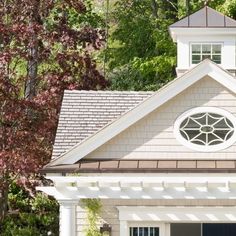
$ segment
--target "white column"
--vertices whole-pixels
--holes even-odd
[[[165,226],[165,236],[170,236],[170,223],[166,223],[164,224]]]
[[[120,220],[120,236],[128,236],[129,234],[129,230],[128,226],[127,221],[124,221]]]
[[[66,200],[59,200],[60,208],[60,236],[76,236],[76,206],[78,205],[78,201]]]

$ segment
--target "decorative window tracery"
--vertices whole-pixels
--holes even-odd
[[[214,151],[222,149],[232,145],[233,142],[235,142],[235,117],[227,111],[217,108],[207,108],[199,108],[193,109],[185,113],[176,120],[175,127],[175,133],[177,138],[181,143],[190,148],[201,151]]]

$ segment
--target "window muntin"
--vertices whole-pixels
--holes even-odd
[[[159,227],[130,227],[130,236],[159,236]]]
[[[221,64],[222,45],[223,44],[215,43],[193,43],[195,44],[191,44],[191,63],[193,64],[197,64],[201,62],[203,60],[207,58],[211,59],[213,61],[218,64]]]
[[[228,147],[234,143],[236,139],[235,129],[236,125],[236,118],[230,113],[222,109],[209,107],[204,107],[200,108],[196,108],[186,112],[182,115],[176,120],[174,130],[176,138],[184,145],[190,148],[195,150],[209,152],[213,151],[217,151]]]

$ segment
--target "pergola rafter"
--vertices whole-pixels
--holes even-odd
[[[203,177],[197,176],[191,177],[187,176],[185,177],[181,176],[177,177],[161,176],[136,177],[110,176],[111,177],[103,176],[86,177],[84,176],[69,176],[65,177],[55,176],[50,178],[54,183],[54,187],[40,187],[37,189],[43,191],[59,200],[68,199],[78,200],[85,198],[116,199],[236,199],[236,177],[232,176],[227,177],[207,176]]]

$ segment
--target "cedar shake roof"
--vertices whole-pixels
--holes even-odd
[[[64,94],[56,136],[54,144],[52,157],[55,158],[60,156],[74,146],[103,128],[111,122],[117,119],[122,115],[135,107],[155,93],[153,92],[133,92],[103,91],[75,91],[66,90]]]
[[[236,21],[211,8],[207,6],[205,6],[205,7],[194,13],[190,15],[171,25],[170,28],[183,28],[187,27],[192,28],[196,28],[200,27],[205,28],[236,28]]]
[[[236,173],[236,161],[232,160],[94,160],[90,161],[86,160],[82,160],[77,163],[72,165],[61,165],[49,167],[46,167],[40,172],[45,173],[59,173],[57,172],[66,173],[139,173],[143,172],[152,173]]]

